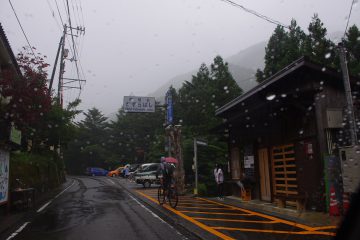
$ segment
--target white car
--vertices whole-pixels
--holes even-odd
[[[159,184],[161,176],[159,175],[160,173],[160,163],[147,163],[149,164],[145,164],[141,165],[134,175],[135,182],[138,184],[142,184],[145,188],[147,188],[151,186],[151,184]]]

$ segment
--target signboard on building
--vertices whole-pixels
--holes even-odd
[[[1,150],[0,151],[0,206],[8,201],[8,196],[9,176],[9,152]]]
[[[244,156],[244,168],[254,168],[254,156]]]
[[[155,112],[155,99],[154,97],[150,97],[130,96],[124,96],[123,107],[125,112]]]
[[[19,145],[21,145],[21,131],[17,130],[14,126],[11,127],[10,136],[10,141],[15,143]]]
[[[169,90],[166,94],[165,101],[166,99],[167,111],[167,124],[169,124],[169,125],[173,123],[173,107],[172,96]]]

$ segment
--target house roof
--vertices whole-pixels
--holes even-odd
[[[242,102],[247,99],[277,82],[281,79],[299,69],[305,66],[323,73],[329,75],[334,76],[341,79],[341,74],[333,69],[328,68],[324,69],[323,66],[316,64],[312,62],[306,57],[301,57],[273,75],[256,86],[247,92],[243,94],[222,106],[215,111],[216,116],[222,115],[226,112],[237,106]]]
[[[3,48],[1,50],[4,50],[4,52],[2,51],[0,53],[6,54],[8,56],[4,56],[8,58],[9,58],[9,62],[10,62],[14,69],[18,74],[20,76],[22,75],[19,67],[15,56],[12,50],[9,42],[6,35],[1,23],[0,24],[0,48]]]

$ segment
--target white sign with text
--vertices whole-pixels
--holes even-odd
[[[124,98],[123,107],[125,112],[155,112],[155,98],[153,97],[148,97],[130,96],[124,96]]]
[[[9,175],[9,152],[1,150],[0,151],[0,206],[8,201],[8,195]]]

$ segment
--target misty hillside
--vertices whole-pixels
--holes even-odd
[[[257,67],[258,68],[262,69],[264,68],[264,64],[265,48],[267,44],[268,43],[264,41],[259,43],[258,43],[247,48],[234,55],[227,58],[226,57],[226,61],[230,64],[233,64],[246,68],[254,70],[256,72]]]
[[[264,68],[264,62],[265,48],[266,42],[261,42],[241,51],[240,52],[225,59],[225,61],[229,63],[229,69],[234,78],[238,84],[245,92],[252,88],[256,85],[255,74],[257,68]],[[172,85],[174,88],[179,89],[184,81],[191,81],[192,75],[195,75],[199,69],[196,69],[192,71],[181,75],[176,76],[163,85],[155,91],[148,96],[155,96],[159,101],[163,101],[165,93],[170,86]]]

